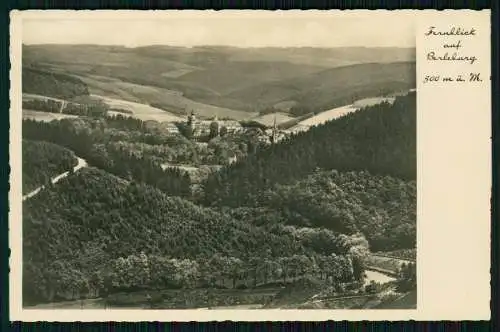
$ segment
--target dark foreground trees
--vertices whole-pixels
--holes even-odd
[[[248,287],[277,278],[288,280],[310,273],[319,273],[317,260],[322,256],[334,257],[336,270],[328,273],[324,265],[322,272],[333,280],[340,278],[356,278],[355,267],[362,258],[357,247],[361,244],[345,236],[326,231],[337,244],[329,249],[311,248],[300,231],[277,225],[270,227],[258,226],[235,219],[228,213],[201,207],[177,197],[169,197],[156,188],[123,180],[90,167],[62,180],[55,186],[24,202],[23,213],[23,282],[27,299],[44,301],[60,298],[70,298],[85,291],[85,296],[92,296],[99,292],[109,292],[126,289],[173,287],[194,287],[206,285],[233,287],[245,283]]]

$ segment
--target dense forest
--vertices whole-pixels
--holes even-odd
[[[33,99],[31,100],[23,100],[22,103],[22,108],[24,109],[33,110],[52,113],[59,113],[61,110],[61,101],[50,99],[42,100],[44,99]]]
[[[306,276],[327,280],[334,288],[352,284],[362,286],[364,266],[369,251],[390,251],[395,256],[414,257],[416,234],[416,113],[415,93],[388,103],[372,106],[270,145],[259,143],[259,129],[249,129],[241,134],[214,138],[206,144],[199,144],[179,135],[171,135],[158,124],[121,116],[109,117],[84,117],[48,122],[23,120],[23,138],[45,146],[61,145],[83,158],[93,167],[81,170],[23,203],[23,245],[24,261],[23,286],[27,301],[36,302],[80,297],[84,298],[121,291],[150,290],[166,288],[251,287],[278,281],[285,283]],[[193,197],[192,178],[179,167],[183,164],[195,167],[210,165],[226,165],[219,171],[209,172],[197,195]],[[57,159],[42,158],[42,163],[65,164],[66,157],[45,147],[41,150]],[[401,271],[409,288],[414,287],[415,268],[411,264]],[[37,147],[23,151],[23,162],[32,158],[24,155]]]
[[[350,234],[360,232],[364,234],[369,242],[371,251],[384,251],[405,248],[414,248],[416,243],[416,183],[412,181],[405,181],[387,176],[377,176],[364,172],[347,172],[325,171],[316,173],[303,180],[299,181],[291,185],[278,186],[264,193],[261,205],[280,211],[284,215],[283,222],[296,225],[316,227],[325,227],[341,233]]]
[[[63,105],[62,101],[58,101],[49,99],[35,99],[31,100],[23,100],[23,109],[27,109],[45,112],[55,113],[59,113],[83,116],[98,117],[103,117],[107,115],[109,108],[106,104],[102,102],[94,101],[90,103],[76,103],[70,102]]]
[[[317,127],[271,147],[263,149],[210,176],[204,183],[204,204],[210,206],[229,207],[247,210],[255,219],[270,222],[274,221],[305,226],[321,226],[347,234],[361,232],[367,236],[372,250],[414,249],[416,233],[416,149],[415,94],[399,97],[393,105],[386,103],[370,107]],[[269,209],[280,213],[269,213]]]
[[[365,172],[341,172],[333,171],[318,171],[304,179],[289,185],[277,185],[263,192],[259,199],[259,207],[220,207],[224,211],[228,211],[234,218],[260,226],[280,224],[294,225],[300,227],[320,227],[329,229],[336,232],[347,234],[361,233],[365,235],[373,252],[396,250],[392,256],[407,258],[415,247],[416,237],[416,181],[406,181],[388,176],[378,176]],[[327,245],[321,241],[321,246]]]
[[[64,99],[70,99],[76,96],[87,95],[89,94],[87,85],[79,79],[72,76],[59,73],[56,73],[35,68],[23,67],[22,74],[22,90],[23,92]]]
[[[276,184],[285,184],[303,178],[317,169],[329,170],[334,169],[339,171],[366,170],[373,174],[388,175],[407,180],[416,180],[416,106],[415,93],[397,98],[393,105],[384,103],[366,108],[294,136],[266,149],[262,149],[213,175],[205,183],[205,203],[210,205],[245,206],[258,206],[263,192]]]
[[[23,214],[24,291],[28,300],[38,301],[77,296],[92,296],[97,293],[123,289],[152,288],[165,287],[172,284],[176,287],[193,287],[206,284],[224,284],[224,279],[233,280],[232,287],[243,280],[249,287],[276,278],[285,280],[308,273],[320,275],[335,282],[357,282],[363,278],[363,259],[367,252],[367,241],[358,234],[347,236],[324,229],[303,229],[280,225],[258,226],[235,218],[228,213],[201,207],[177,197],[170,197],[153,187],[124,180],[97,169],[89,168],[76,173],[24,203]]]
[[[411,248],[413,249],[402,249],[391,251],[386,251],[379,254],[389,257],[393,257],[399,259],[404,259],[416,261],[416,248]]]
[[[39,187],[48,183],[52,177],[71,169],[77,164],[77,160],[73,152],[65,148],[51,143],[40,141],[22,140],[22,171],[23,195]]]

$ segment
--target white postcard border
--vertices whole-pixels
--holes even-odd
[[[21,65],[22,17],[62,17],[69,19],[85,16],[106,15],[122,19],[162,15],[159,11],[69,11],[12,11],[11,16],[11,73],[10,154],[11,181],[9,221],[10,269],[10,319],[25,321],[215,321],[219,320],[250,321],[396,320],[490,320],[490,209],[491,175],[491,86],[489,81],[474,86],[467,84],[460,87],[452,84],[433,87],[422,83],[424,76],[438,69],[435,65],[423,60],[429,41],[422,34],[429,26],[444,22],[449,25],[474,26],[480,32],[474,43],[474,53],[481,58],[478,68],[487,79],[490,74],[490,11],[448,10],[444,11],[414,10],[418,19],[417,36],[417,91],[418,215],[417,228],[418,250],[418,301],[416,310],[151,310],[36,310],[22,309],[21,264],[22,251],[21,150],[21,112],[12,110],[21,110]],[[224,11],[184,11],[184,15],[223,15]],[[231,11],[231,15],[259,15],[263,11]],[[301,15],[301,10],[279,11],[275,15]],[[310,14],[324,15],[325,11],[306,11]],[[391,29],[398,28],[388,26],[388,39]],[[170,11],[168,15],[175,15],[175,11]]]

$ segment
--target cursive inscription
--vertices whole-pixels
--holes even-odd
[[[433,26],[429,27],[428,32],[424,35],[429,36],[429,35],[438,36],[475,36],[476,32],[475,28],[466,29],[459,27],[452,27],[448,30],[444,31],[436,31],[436,27]]]
[[[450,53],[446,52],[442,54],[437,55],[436,52],[432,51],[427,54],[427,60],[434,61],[461,61],[472,64],[477,60],[476,56],[465,55],[460,55],[460,54],[456,52],[450,54]]]
[[[435,26],[429,26],[423,35],[429,39],[435,39],[439,40],[440,48],[428,50],[426,54],[426,60],[430,62],[442,62],[464,64],[469,68],[477,62],[478,58],[474,53],[472,48],[467,49],[467,40],[477,37],[477,30],[473,27],[463,28],[465,27],[452,26],[444,28],[438,28]],[[460,74],[448,75],[441,73],[434,73],[424,76],[424,83],[441,82],[449,83],[450,82],[482,82],[482,76],[478,73],[476,73],[469,69],[467,72]]]

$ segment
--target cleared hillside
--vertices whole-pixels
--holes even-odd
[[[135,48],[83,45],[31,45],[23,48],[23,66],[35,65],[49,71],[74,75],[85,81],[93,93],[113,97],[119,96],[127,100],[149,104],[158,103],[174,110],[194,108],[204,114],[203,104],[209,109],[217,106],[226,113],[242,111],[253,112],[277,104],[300,104],[316,108],[335,104],[352,97],[354,92],[366,97],[377,97],[380,89],[401,90],[406,88],[407,79],[396,80],[401,69],[396,64],[392,74],[390,67],[398,61],[414,61],[414,49],[382,48],[378,49],[356,48],[323,49],[307,48],[272,48],[248,49],[225,47],[200,47],[188,48],[155,46]],[[383,82],[378,81],[367,69],[356,69],[354,65],[375,62],[387,65],[388,78]],[[351,83],[344,92],[338,82],[351,82],[346,73],[331,73],[330,69],[345,66],[353,71],[354,81],[364,73],[362,87]],[[243,116],[236,114],[227,116],[235,118]],[[144,88],[149,88],[148,93],[144,93]],[[355,86],[357,91],[349,93]],[[138,87],[143,86],[142,92]]]

